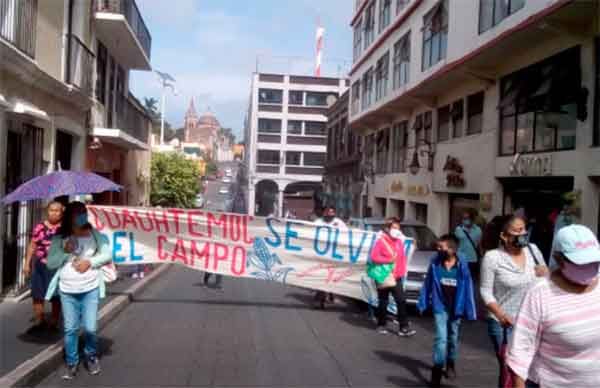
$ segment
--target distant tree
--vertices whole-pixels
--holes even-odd
[[[158,101],[156,98],[152,97],[148,98],[149,97],[145,97],[144,100],[144,105],[147,110],[151,113],[154,119],[158,119],[160,115],[159,116],[158,105]]]
[[[154,153],[152,156],[151,169],[151,192],[150,199],[153,206],[171,207],[180,208],[193,208],[195,204],[195,199],[200,189],[199,182],[200,173],[198,164],[192,160],[186,159],[183,155],[176,153]]]
[[[152,133],[157,136],[161,135],[160,134],[161,125],[160,116],[160,112],[158,106],[159,101],[153,97],[144,97],[144,106],[148,111],[151,116],[152,120]],[[176,134],[169,122],[165,120],[165,139],[171,138]]]

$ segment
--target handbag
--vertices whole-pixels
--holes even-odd
[[[513,388],[515,383],[513,377],[512,373],[510,369],[506,363],[506,358],[508,350],[508,333],[505,327],[503,333],[503,341],[499,351],[498,357],[501,361],[500,380],[500,388]]]
[[[382,237],[381,241],[387,249],[394,259],[394,263],[382,264],[377,264],[369,263],[367,266],[367,272],[368,276],[372,278],[375,282],[378,289],[392,288],[396,286],[397,282],[393,274],[393,272],[395,265],[396,253],[385,239]]]

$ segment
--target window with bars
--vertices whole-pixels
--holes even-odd
[[[484,92],[482,91],[475,94],[471,95],[467,97],[467,112],[468,118],[467,135],[476,134],[482,132],[483,121],[484,99]]]
[[[364,49],[367,49],[374,40],[375,18],[375,0],[369,5],[368,5],[365,12],[364,25]]]
[[[377,132],[376,139],[376,173],[381,174],[387,173],[388,167],[389,141],[390,135],[390,131],[389,127]]]
[[[447,105],[442,107],[437,110],[438,120],[437,125],[437,141],[445,141],[449,140],[450,136],[450,107],[451,106]]]
[[[526,0],[480,0],[479,17],[479,32],[480,34],[499,24],[503,20],[524,7]]]
[[[410,32],[408,32],[394,44],[394,53],[393,76],[393,88],[396,89],[408,83],[409,79],[410,55]]]
[[[457,138],[462,136],[463,129],[464,105],[463,98],[454,102],[451,109],[450,114],[452,122],[452,132],[453,130],[452,138]]]
[[[361,106],[362,110],[366,110],[370,106],[372,102],[373,86],[373,68],[369,68],[371,69],[367,70],[363,77],[362,86],[362,95]]]
[[[392,159],[391,172],[400,173],[406,172],[406,158],[408,142],[408,121],[403,121],[394,125],[392,131],[392,138],[391,155]]]
[[[389,52],[387,52],[377,61],[376,68],[376,79],[375,84],[376,93],[375,100],[378,101],[387,95],[388,82],[389,74]]]
[[[355,24],[354,28],[353,53],[353,58],[355,62],[359,57],[362,52],[362,36],[363,32],[362,23],[362,19],[361,19]]]
[[[448,27],[448,13],[447,0],[442,0],[433,7],[425,16],[423,20],[423,41],[422,64],[422,70],[426,70],[440,61],[446,58],[447,49]]]
[[[276,150],[258,150],[257,157],[257,162],[258,164],[262,164],[279,165],[280,163],[280,152]]]
[[[391,0],[379,0],[380,4],[379,17],[379,25],[378,30],[380,34],[390,23],[391,15]]]

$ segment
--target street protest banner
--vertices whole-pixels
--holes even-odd
[[[119,265],[161,263],[174,263],[198,270],[234,277],[252,278],[271,281],[338,294],[376,304],[377,294],[374,285],[366,274],[366,265],[370,251],[378,237],[376,233],[355,229],[340,230],[329,226],[295,220],[255,217],[249,215],[220,213],[200,210],[89,206],[89,221],[96,229],[108,237],[111,243],[114,263]],[[412,240],[408,238],[405,242],[406,253],[409,258],[414,249]]]

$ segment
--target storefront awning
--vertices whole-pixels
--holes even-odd
[[[147,144],[135,138],[123,131],[119,129],[103,128],[93,128],[91,135],[96,138],[98,138],[101,142],[105,142],[116,145],[123,148],[131,150],[149,150],[150,148]]]

